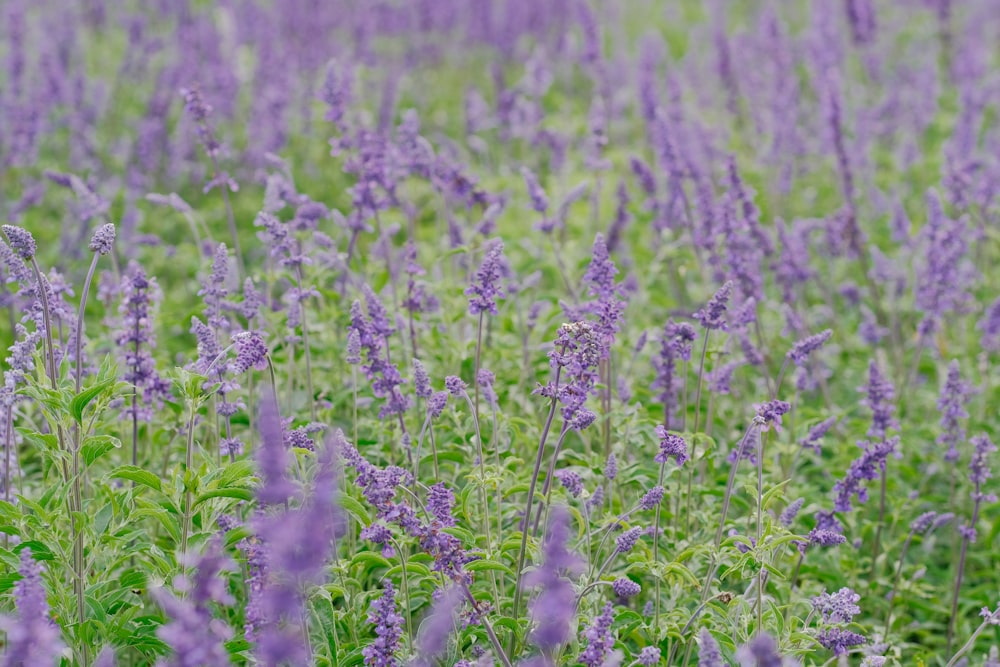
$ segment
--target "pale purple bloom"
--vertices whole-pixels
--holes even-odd
[[[821,441],[832,427],[837,423],[837,417],[830,417],[811,427],[807,434],[799,443],[802,448],[811,448],[817,455],[821,454]]]
[[[809,336],[797,342],[787,354],[787,358],[798,365],[802,365],[812,353],[820,348],[829,340],[832,335],[832,330],[827,329],[819,333]]]
[[[642,649],[636,660],[638,664],[644,667],[654,667],[660,663],[661,657],[660,647],[650,646]]]
[[[619,535],[616,539],[616,547],[618,553],[629,553],[635,546],[643,532],[642,527],[634,527]]]
[[[838,481],[834,486],[835,498],[834,509],[839,512],[847,512],[852,510],[851,497],[856,495],[858,502],[863,503],[867,501],[868,495],[864,482],[874,480],[885,474],[886,460],[889,454],[894,452],[900,441],[897,436],[886,440],[878,441],[874,443],[864,442],[858,444],[864,449],[862,455],[852,462],[844,479]]]
[[[236,600],[228,593],[225,573],[235,569],[235,564],[222,551],[220,539],[215,538],[209,544],[205,553],[193,560],[193,576],[178,575],[173,584],[181,595],[172,594],[162,590],[154,592],[154,596],[171,620],[157,629],[157,636],[171,647],[173,653],[162,664],[166,667],[226,667],[231,664],[229,653],[224,645],[234,633],[224,620],[214,617],[211,602],[229,606]]]
[[[861,610],[857,603],[862,597],[849,588],[845,587],[832,594],[824,592],[818,596],[812,598],[813,609],[821,614],[824,622],[829,623],[850,623]]]
[[[618,471],[618,465],[616,457],[614,453],[609,454],[604,467],[604,476],[609,480],[613,480],[617,477]]]
[[[433,392],[431,386],[429,376],[422,362],[418,359],[414,359],[413,363],[414,383],[414,391],[417,396],[423,398],[429,398]],[[351,334],[356,336],[356,332],[352,331]]]
[[[724,317],[733,289],[733,281],[727,281],[709,300],[704,307],[693,315],[706,330],[726,329],[726,323]]]
[[[779,517],[779,521],[783,526],[787,527],[791,526],[804,503],[805,499],[803,498],[798,498],[787,506],[782,512]]]
[[[966,433],[961,421],[969,416],[965,408],[973,392],[972,385],[962,380],[960,368],[957,360],[953,360],[948,367],[947,379],[941,391],[937,406],[941,414],[940,424],[942,431],[935,442],[948,447],[943,457],[946,462],[954,463],[959,457],[958,445],[965,440]]]
[[[714,638],[707,629],[703,629],[699,636],[699,658],[698,667],[726,667],[726,663],[724,662],[718,645]]]
[[[100,226],[94,233],[88,247],[93,252],[103,255],[107,255],[112,251],[116,233],[116,229],[114,224],[108,223]]]
[[[236,357],[230,366],[233,373],[240,375],[253,368],[257,370],[265,370],[268,366],[268,349],[261,335],[257,332],[245,331],[234,335],[232,338],[236,352]]]
[[[503,243],[499,238],[489,242],[482,264],[475,274],[473,282],[464,293],[469,296],[469,313],[476,316],[481,313],[498,314],[496,299],[504,298],[505,294],[500,283],[503,273],[504,262],[503,253]]]
[[[883,375],[874,360],[870,362],[868,383],[858,390],[865,392],[866,396],[861,402],[866,405],[872,410],[872,423],[867,433],[869,437],[885,439],[887,429],[898,428],[899,425],[894,416],[894,406],[895,390],[893,384]]]
[[[372,667],[395,667],[398,663],[395,653],[400,649],[399,645],[403,632],[404,618],[396,611],[395,590],[391,581],[386,580],[382,595],[373,601],[369,609],[367,621],[373,626],[377,638],[362,650],[365,665]]]
[[[542,565],[525,576],[524,582],[526,586],[540,586],[541,590],[530,606],[534,628],[529,636],[531,642],[545,652],[554,651],[570,640],[576,612],[576,595],[572,585],[567,577],[575,577],[583,570],[584,564],[580,558],[568,550],[567,543],[570,536],[569,515],[565,507],[553,506],[542,549],[544,557]]]
[[[620,577],[612,582],[612,588],[615,594],[620,598],[631,598],[641,593],[641,586],[630,579],[626,577]]]
[[[460,398],[464,395],[467,385],[462,379],[456,376],[447,376],[445,380],[445,386],[447,390],[453,397]]]
[[[37,252],[37,245],[32,234],[26,230],[22,228],[10,225],[2,225],[0,228],[6,236],[10,246],[19,257],[26,262],[31,260]]]
[[[608,653],[614,645],[615,640],[614,635],[611,631],[611,627],[613,620],[613,603],[607,602],[598,618],[583,633],[587,646],[577,659],[588,667],[601,667]]]
[[[549,201],[545,191],[540,184],[535,174],[531,170],[526,167],[522,167],[520,171],[526,185],[533,209],[540,214],[545,215],[549,207]]]
[[[581,478],[576,472],[565,470],[560,470],[555,473],[556,478],[572,497],[579,497],[583,489],[583,484]]]
[[[818,633],[816,638],[819,643],[837,656],[846,655],[851,647],[863,644],[867,641],[863,635],[838,627],[829,627],[822,630]]]
[[[438,417],[443,411],[446,406],[449,395],[447,391],[441,391],[435,393],[428,398],[427,407],[429,414],[433,417]]]
[[[52,665],[57,663],[62,650],[59,628],[51,618],[42,577],[43,567],[32,556],[30,547],[21,551],[18,572],[22,577],[14,586],[14,594],[17,616],[0,619],[0,626],[6,632],[3,665]]]
[[[447,648],[449,638],[455,626],[455,617],[463,601],[462,591],[458,586],[452,585],[442,592],[436,600],[428,616],[422,624],[415,643],[419,654],[418,665],[432,665],[434,660],[444,655]]]
[[[654,459],[657,463],[664,463],[672,456],[679,467],[688,459],[687,444],[681,436],[668,432],[666,428],[662,425],[658,425],[655,430],[657,438],[659,439],[659,450]]]
[[[649,491],[644,494],[640,500],[639,505],[640,509],[645,510],[649,510],[653,509],[660,504],[665,494],[665,490],[663,486],[659,485],[654,487]]]
[[[737,650],[736,657],[742,667],[782,667],[783,659],[779,652],[777,643],[773,637],[765,632],[761,632],[748,643]]]

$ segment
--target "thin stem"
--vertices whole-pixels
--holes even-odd
[[[885,626],[882,637],[885,641],[890,630],[892,614],[904,563],[907,552],[914,536],[914,532],[911,530],[908,535],[902,548],[893,583],[889,598],[889,607],[886,615]]]
[[[304,303],[301,299],[299,302],[300,322],[302,333],[306,374],[306,381],[308,396],[308,401],[311,417],[313,421],[317,421],[316,402],[313,387],[311,368],[311,355],[308,334],[308,328]],[[296,265],[296,277],[298,290],[301,298],[303,280],[302,275],[301,266]]]
[[[481,359],[482,337],[483,329],[484,313],[480,312],[478,317],[477,336],[477,341],[475,351],[473,382],[474,390],[474,404],[471,406],[478,420],[479,404],[479,381],[478,381]]]
[[[532,530],[535,534],[538,531],[543,510],[548,504],[549,496],[554,475],[554,470],[560,452],[566,436],[569,430],[565,422],[564,422],[552,456],[549,465],[541,493],[542,497],[536,515]]]
[[[958,609],[959,595],[964,574],[964,570],[970,537],[970,533],[977,524],[981,501],[980,484],[976,482],[975,486],[974,505],[968,531],[962,531],[962,543],[956,576],[951,611],[949,618],[947,633],[946,654],[951,652]],[[953,658],[949,665],[954,663],[955,658]]]
[[[194,433],[194,425],[196,413],[195,400],[190,400],[190,412],[186,445],[185,458],[185,477],[191,469],[193,465]],[[181,550],[182,554],[187,554],[188,537],[191,525],[191,516],[192,494],[185,481],[185,500],[183,521],[182,528]]]
[[[488,619],[483,614],[480,618],[489,639],[493,647],[497,657],[505,667],[512,667],[512,663],[504,651]],[[463,582],[459,584],[465,597],[472,607],[474,611],[479,612],[481,611],[479,606],[468,587],[468,585]]]
[[[53,337],[52,338],[51,317],[47,294],[46,285],[36,259],[32,256],[31,263],[35,276],[40,300],[42,305],[44,322],[46,348],[48,367],[48,374],[53,388],[57,389],[57,369],[55,361]]]
[[[880,554],[880,542],[884,524],[885,511],[886,511],[887,464],[883,463],[881,482],[879,515],[874,544],[870,577],[870,583],[874,587],[877,567],[877,560]]]
[[[695,409],[693,433],[698,433],[700,411],[700,407],[703,379],[704,368],[707,355],[707,349],[710,330],[706,330],[704,339],[703,346],[698,373],[698,379],[696,387]]]
[[[487,551],[492,550],[492,542],[488,502],[488,496],[485,486],[485,468],[480,427],[476,409],[466,390],[461,392],[472,412],[477,446],[477,455],[479,463],[480,479],[479,485],[480,499],[484,507],[484,513],[482,517],[482,523],[486,539]],[[491,578],[494,595],[494,599],[499,600],[499,592],[497,587],[495,571],[491,571]]]
[[[763,474],[764,440],[761,429],[757,428],[757,465],[758,501],[757,515],[756,548],[763,553],[761,541],[763,532]],[[762,632],[763,624],[763,603],[764,575],[765,569],[761,563],[757,578],[757,591],[758,597],[756,606],[757,610],[757,626],[756,631],[758,635]]]
[[[75,362],[75,381],[76,393],[80,393],[82,384],[82,348],[83,330],[86,304],[94,273],[95,273],[100,254],[95,252],[86,277],[79,307],[76,331]]]
[[[526,554],[528,531],[528,522],[530,518],[536,485],[542,462],[546,442],[554,417],[558,401],[556,397],[562,368],[560,365],[556,370],[554,382],[553,398],[551,399],[549,412],[541,434],[533,472],[530,483],[522,527],[522,537],[519,552],[515,583],[515,591],[512,618],[516,622],[518,618],[521,598],[521,582]],[[516,639],[513,632],[509,642],[511,650]]]
[[[975,631],[964,645],[954,654],[945,667],[952,667],[958,662],[959,658],[967,652],[973,647],[975,642],[978,637],[987,627],[995,624],[995,620],[992,616],[984,621]],[[949,646],[948,652],[950,652],[950,648]]]
[[[653,557],[654,563],[658,563],[661,509],[662,501],[656,504],[655,513],[655,518],[653,538]],[[660,615],[660,593],[661,577],[656,577],[655,621],[655,628],[659,631]],[[658,484],[662,486],[665,475],[666,461],[665,457],[660,467]]]

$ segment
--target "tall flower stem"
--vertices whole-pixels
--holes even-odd
[[[886,508],[887,486],[887,464],[883,462],[880,490],[880,502],[878,520],[874,542],[870,577],[871,585],[875,586],[875,581],[877,566],[877,560],[880,554],[880,541],[884,526]]]
[[[306,310],[301,300],[299,304],[304,354],[306,381],[308,396],[307,401],[309,405],[311,417],[314,422],[317,418],[315,396],[313,389],[310,345],[309,344],[308,329],[306,317]],[[301,299],[303,280],[301,266],[296,265],[296,273],[297,287]]]
[[[516,622],[519,616],[521,596],[522,594],[521,583],[526,554],[529,523],[538,477],[541,467],[547,439],[554,417],[558,402],[558,388],[562,367],[558,366],[556,370],[553,394],[551,399],[549,412],[541,434],[532,475],[530,480],[528,494],[522,527],[522,534],[516,571],[514,599],[512,613],[512,618]],[[507,646],[512,650],[516,638],[513,632]]]
[[[955,626],[958,613],[958,606],[959,596],[964,575],[964,569],[971,535],[969,531],[974,531],[978,520],[981,502],[980,485],[976,482],[973,510],[968,530],[962,531],[962,542],[956,574],[951,610],[947,631],[946,654],[950,654],[954,637]],[[954,664],[954,658],[948,664]]]
[[[903,545],[900,555],[899,560],[894,578],[893,585],[889,598],[889,607],[886,615],[885,626],[882,636],[883,641],[887,638],[891,625],[892,614],[901,575],[906,556],[915,532],[911,529]]]
[[[692,433],[697,435],[700,422],[700,407],[705,363],[707,356],[707,350],[710,330],[706,330],[699,364],[698,377],[696,388],[695,408],[694,423]],[[685,529],[686,533],[690,533],[691,510],[691,498],[693,494],[693,466],[688,468],[687,483],[687,489],[685,511]],[[695,437],[692,437],[692,458],[695,457],[694,447]],[[685,412],[687,408],[685,404],[684,408]]]
[[[485,469],[481,432],[476,408],[467,391],[462,390],[462,394],[472,412],[477,448],[477,457],[479,462],[480,480],[479,486],[480,500],[483,504],[484,513],[482,517],[482,524],[485,535],[488,553],[492,548],[492,542],[488,501],[488,496],[485,486],[486,482]],[[491,571],[491,577],[494,599],[499,600],[499,592],[497,586],[495,571]]]
[[[763,482],[764,439],[760,428],[756,428],[757,440],[757,485],[758,497],[756,539],[756,549],[762,551],[763,517],[763,498],[764,494]],[[763,606],[764,574],[766,570],[761,563],[757,578],[757,623],[756,634],[759,635],[763,629]]]
[[[653,539],[653,557],[654,563],[658,563],[659,549],[660,523],[662,501],[656,504]],[[658,633],[659,628],[661,603],[660,596],[661,584],[660,577],[656,577],[655,619],[655,627]],[[658,484],[662,486],[665,475],[666,461],[666,457],[661,464],[659,473]]]
[[[193,466],[194,434],[194,425],[196,414],[196,408],[194,399],[189,399],[189,406],[190,410],[187,431],[187,438],[185,450],[185,475],[186,477]],[[185,493],[184,510],[181,540],[181,554],[187,554],[188,538],[191,526],[191,517],[192,493],[185,482]]]
[[[537,533],[540,525],[540,521],[543,511],[548,504],[549,496],[554,475],[554,471],[561,448],[569,429],[564,422],[556,443],[547,471],[541,494],[542,495],[533,525],[532,532]]]
[[[492,625],[483,614],[480,618],[489,640],[495,652],[497,657],[505,667],[512,667],[512,663],[504,651],[496,635]],[[466,599],[475,611],[480,613],[481,609],[469,589],[467,584],[463,582],[458,582]]]
[[[470,405],[478,421],[479,407],[479,384],[478,377],[480,368],[483,331],[484,312],[480,312],[478,317],[477,334],[477,339],[475,351],[474,368],[473,378],[472,382],[474,387],[474,402]]]

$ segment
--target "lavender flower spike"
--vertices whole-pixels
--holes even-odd
[[[0,228],[6,236],[11,247],[20,258],[26,261],[30,261],[35,255],[37,251],[37,245],[32,234],[26,230],[22,228],[10,225],[2,225]]]
[[[709,299],[704,308],[696,312],[693,317],[699,321],[705,330],[726,329],[726,323],[723,318],[733,291],[733,281],[728,281]]]
[[[398,664],[395,657],[403,631],[402,629],[404,618],[396,611],[395,590],[390,580],[386,582],[383,595],[374,601],[369,609],[368,623],[375,626],[376,640],[363,649],[364,664],[373,667],[394,667]]]
[[[89,244],[89,249],[93,252],[103,255],[108,255],[112,250],[116,235],[116,230],[115,225],[111,223],[107,223],[102,225],[95,231]]]
[[[483,262],[474,277],[473,283],[465,290],[465,294],[469,296],[469,314],[476,315],[487,312],[493,315],[498,315],[496,300],[500,298],[505,298],[505,294],[500,283],[504,268],[503,243],[500,239],[495,239],[488,247]]]
[[[455,616],[463,600],[462,593],[459,586],[453,585],[442,593],[434,604],[428,617],[422,625],[416,641],[419,657],[415,663],[416,667],[430,667],[436,659],[444,655],[447,649],[448,639],[455,625]]]
[[[18,617],[0,619],[0,626],[6,633],[4,665],[51,665],[56,663],[61,652],[60,629],[51,619],[42,578],[42,565],[33,559],[30,548],[25,548],[21,553],[18,571],[23,578],[14,585],[14,594]]]
[[[810,355],[824,345],[832,337],[832,330],[827,329],[819,333],[809,336],[797,342],[787,354],[787,358],[797,365],[802,365]]]

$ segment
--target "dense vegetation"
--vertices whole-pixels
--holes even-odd
[[[993,0],[685,2],[563,0],[223,1],[7,0],[0,7],[0,190],[4,381],[0,394],[1,665],[702,665],[1000,665],[1000,516],[993,477],[1000,342],[1000,125],[1000,15]]]

